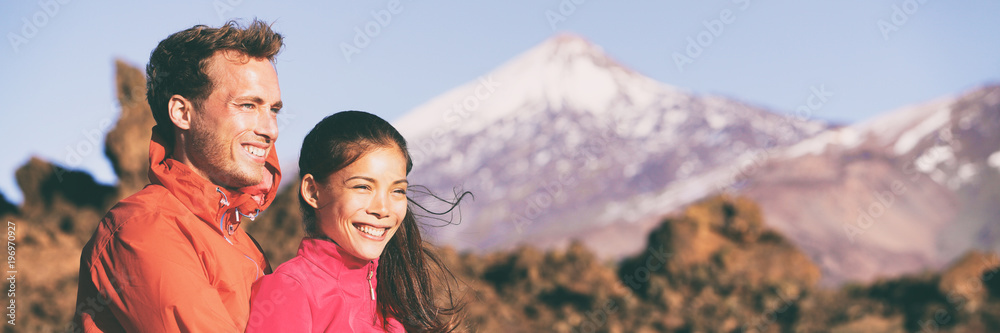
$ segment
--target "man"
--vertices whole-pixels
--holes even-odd
[[[147,98],[156,122],[150,144],[150,185],[115,205],[103,219],[82,253],[74,330],[89,332],[161,332],[166,331],[243,332],[248,319],[251,284],[271,269],[256,242],[239,227],[241,215],[251,220],[274,199],[281,173],[273,145],[278,136],[276,116],[282,105],[274,60],[284,41],[264,23],[256,20],[245,28],[231,22],[217,29],[199,25],[172,35],[160,42],[147,65]]]

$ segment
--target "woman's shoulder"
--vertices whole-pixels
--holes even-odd
[[[262,279],[267,277],[274,278],[280,277],[286,279],[292,279],[301,282],[307,278],[309,274],[308,273],[313,270],[311,267],[312,263],[307,260],[300,255],[299,255],[279,265],[272,274],[265,275]]]
[[[331,273],[322,267],[318,266],[317,263],[299,253],[300,254],[278,266],[272,274],[267,275],[261,278],[275,278],[290,279],[306,285],[310,285],[312,281],[321,280],[329,281],[332,277]]]
[[[279,290],[283,293],[295,293],[310,294],[306,289],[310,288],[313,284],[309,282],[307,274],[303,274],[301,259],[297,257],[282,264],[272,273],[259,278],[253,285],[253,293],[256,295],[272,290]]]

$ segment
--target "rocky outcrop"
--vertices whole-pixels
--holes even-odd
[[[644,252],[620,263],[602,261],[582,243],[574,242],[565,249],[543,251],[530,247],[520,247],[511,252],[481,255],[459,254],[445,248],[441,252],[446,262],[461,278],[468,301],[468,322],[472,331],[581,332],[766,331],[792,330],[798,327],[828,328],[828,318],[819,318],[806,324],[799,322],[800,309],[816,306],[817,283],[820,278],[819,268],[783,237],[765,228],[756,204],[741,198],[715,197],[688,207],[683,213],[666,218],[649,237]]]
[[[115,64],[118,70],[116,78],[119,102],[122,107],[122,114],[116,126],[106,137],[106,152],[121,182],[113,186],[97,183],[91,175],[77,170],[69,170],[39,158],[32,158],[14,173],[23,195],[23,203],[11,213],[5,215],[17,227],[17,261],[20,265],[18,278],[19,288],[18,299],[18,329],[25,331],[65,331],[74,312],[81,249],[91,236],[102,217],[118,200],[139,189],[147,183],[148,147],[152,119],[145,101],[145,82],[141,71],[120,61]],[[11,211],[0,202],[0,217]]]
[[[760,211],[756,204],[746,199],[718,196],[687,207],[681,214],[667,218],[649,236],[646,250],[640,255],[625,260],[618,270],[619,276],[632,286],[641,298],[666,310],[663,319],[649,320],[650,324],[670,330],[714,330],[727,331],[746,328],[770,311],[775,312],[776,326],[792,327],[796,321],[798,304],[812,292],[820,278],[820,269],[782,236],[764,227]]]
[[[944,294],[946,299],[955,302],[963,312],[972,313],[979,311],[990,296],[990,288],[1000,292],[1000,283],[1000,258],[997,254],[972,251],[959,259],[942,273],[938,287]]]
[[[650,234],[645,251],[618,264],[597,260],[591,250],[577,242],[563,250],[542,251],[524,246],[511,252],[482,255],[459,254],[445,248],[440,253],[460,277],[467,300],[470,331],[579,332],[792,332],[796,331],[869,332],[917,332],[923,330],[938,332],[990,332],[1000,330],[1000,280],[1000,263],[993,254],[970,253],[942,274],[929,273],[880,280],[870,285],[849,285],[837,290],[819,286],[820,268],[780,234],[765,228],[756,204],[747,199],[719,196],[688,206],[682,213],[668,217]]]
[[[152,116],[149,105],[146,101],[146,84],[144,72],[118,59],[115,64],[117,73],[116,78],[117,95],[121,109],[121,114],[114,128],[107,133],[105,144],[105,152],[119,180],[118,188],[120,197],[125,197],[136,192],[148,183],[147,172],[149,165],[149,142],[155,121]]]
[[[18,213],[18,208],[14,204],[10,203],[2,193],[0,193],[0,217],[16,214]]]
[[[97,183],[90,174],[78,171],[66,169],[37,158],[32,158],[15,172],[16,180],[24,195],[20,217],[33,221],[37,226],[86,239],[96,226],[98,220],[114,202],[116,189],[113,187]]]
[[[33,158],[15,172],[17,182],[23,193],[23,201],[18,213],[6,218],[15,225],[18,272],[18,319],[17,326],[25,331],[63,331],[73,314],[81,250],[104,214],[116,200],[117,188],[97,183],[88,173],[72,170],[67,170],[37,158]]]

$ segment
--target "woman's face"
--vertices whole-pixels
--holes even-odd
[[[373,260],[380,256],[385,246],[399,227],[407,211],[407,198],[406,161],[401,151],[395,147],[390,148],[378,148],[365,154],[353,163],[329,176],[326,181],[314,182],[315,200],[306,199],[316,209],[317,229],[356,257],[367,260]],[[308,191],[307,179],[303,180],[303,192]]]

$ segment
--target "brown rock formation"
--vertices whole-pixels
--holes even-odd
[[[114,202],[115,188],[96,183],[90,174],[73,170],[67,170],[37,158],[33,158],[15,172],[17,182],[24,195],[20,216],[48,229],[76,236],[85,240],[94,229],[99,219]]]
[[[116,126],[106,137],[106,152],[121,182],[114,187],[97,183],[90,174],[74,170],[69,170],[34,157],[14,173],[24,198],[21,206],[12,213],[0,203],[0,217],[7,214],[7,219],[16,225],[17,236],[18,290],[18,329],[24,331],[65,331],[73,315],[81,249],[91,236],[101,218],[118,200],[139,189],[147,183],[148,147],[152,118],[145,100],[145,82],[141,71],[118,60],[116,81],[122,114]]]
[[[939,288],[944,293],[948,300],[959,305],[961,310],[968,312],[974,312],[980,309],[989,296],[987,288],[989,283],[996,279],[1000,280],[1000,257],[992,253],[987,254],[977,251],[972,251],[959,259],[943,272],[940,279]]]
[[[17,214],[19,209],[14,204],[10,203],[2,193],[0,193],[0,217]]]
[[[14,224],[16,235],[16,254],[18,291],[17,296],[19,320],[17,326],[25,331],[63,331],[73,313],[80,252],[101,218],[114,202],[117,193],[116,188],[96,183],[89,174],[77,171],[70,171],[36,158],[32,159],[16,171],[16,179],[25,196],[19,214],[8,216],[7,220]]]
[[[116,84],[118,100],[121,107],[121,114],[114,128],[107,133],[105,144],[105,153],[112,165],[119,180],[118,188],[120,197],[123,198],[136,192],[147,184],[148,156],[149,142],[155,121],[152,116],[149,105],[146,100],[146,87],[145,74],[140,70],[127,64],[120,60],[116,60]]]

